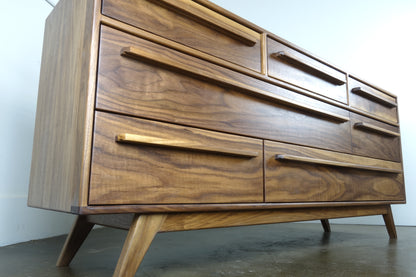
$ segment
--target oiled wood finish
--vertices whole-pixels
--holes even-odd
[[[117,19],[148,31],[207,53],[250,69],[260,72],[261,68],[260,38],[260,34],[244,26],[239,26],[239,23],[228,21],[227,24],[238,30],[248,34],[257,40],[254,46],[249,46],[235,39],[235,35],[224,34],[224,32],[219,32],[217,27],[207,26],[206,21],[202,22],[186,16],[179,14],[173,10],[160,5],[159,1],[137,0],[103,0],[103,14]],[[199,4],[188,4],[194,6]]]
[[[397,102],[396,98],[391,95],[385,93],[369,85],[354,78],[350,77],[348,79],[349,97],[349,101],[351,106],[358,109],[366,112],[388,122],[398,123],[397,110]]]
[[[93,205],[120,204],[224,203],[247,202],[262,202],[263,196],[262,155],[252,157],[228,155],[230,153],[208,153],[186,149],[175,149],[161,146],[149,145],[120,144],[115,141],[116,135],[125,132],[148,136],[157,136],[164,140],[174,139],[186,141],[194,141],[209,148],[210,145],[224,149],[240,149],[244,151],[262,153],[262,142],[259,140],[201,130],[128,117],[97,112],[95,127],[94,145],[92,161],[89,203]]]
[[[333,161],[335,162],[359,164],[366,167],[386,168],[401,172],[401,163],[390,162],[345,154],[286,144],[266,141],[265,144],[265,194],[266,202],[296,202],[319,201],[362,201],[385,200],[404,200],[405,196],[404,191],[403,177],[402,173],[392,173],[375,171],[371,171],[364,169],[355,169],[339,168],[323,164],[316,164],[300,163],[296,161],[276,161],[275,156],[279,154]]]
[[[164,223],[160,229],[161,232],[168,231],[179,231],[227,227],[277,223],[292,222],[298,221],[315,220],[323,218],[335,218],[359,216],[374,215],[379,215],[387,213],[388,205],[383,206],[355,207],[314,208],[308,208],[271,210],[253,211],[220,212],[204,213],[187,213],[169,214]]]
[[[124,133],[116,135],[116,141],[120,143],[126,143],[142,145],[146,145],[162,147],[166,147],[176,149],[181,149],[191,151],[214,153],[225,155],[237,156],[241,157],[252,158],[259,156],[259,151],[253,151],[243,150],[235,148],[227,148],[216,145],[207,145],[200,141],[195,141],[184,138],[163,138],[159,135],[153,136],[149,136],[133,134]]]
[[[352,145],[352,150],[353,154],[388,160],[399,162],[401,161],[401,151],[400,136],[394,136],[391,134],[399,134],[399,128],[376,120],[353,113],[351,113],[351,123]],[[366,127],[359,123],[367,124],[367,126],[375,126],[372,128]],[[383,132],[380,130],[386,130]]]
[[[188,0],[158,0],[154,2],[160,5],[165,6],[172,9],[177,12],[194,19],[200,24],[204,24],[210,27],[234,38],[249,46],[254,46],[258,42],[259,34],[248,28],[220,14],[201,5],[196,2]]]
[[[387,212],[383,214],[383,218],[386,226],[387,231],[389,235],[390,239],[397,239],[397,234],[393,217],[392,211],[390,205],[387,209]]]
[[[350,152],[350,127],[348,122],[341,122],[349,119],[348,111],[301,96],[289,91],[202,61],[146,41],[103,27],[100,54],[97,99],[97,109],[112,111],[210,129],[257,137],[287,141],[341,151]],[[126,51],[125,45],[134,45],[135,49],[148,52],[161,60],[167,60],[181,68],[188,67],[187,72],[179,73],[177,68],[166,69],[156,65],[154,59],[149,63],[145,58],[140,61],[127,57],[120,56],[120,50]],[[301,105],[312,108],[309,109],[298,109]],[[329,114],[336,114],[339,118],[335,119]],[[326,113],[319,113],[323,109]],[[282,99],[286,99],[282,105]]]
[[[328,66],[289,47],[270,38],[267,40],[268,60],[268,72],[269,76],[273,77],[304,88],[316,93],[338,101],[343,103],[347,103],[346,81],[346,77],[345,73]]]
[[[61,266],[68,266],[86,238],[90,232],[94,225],[94,223],[89,222],[85,216],[78,216],[71,230],[61,251],[61,253],[57,261],[56,266],[60,267]]]
[[[167,215],[161,215],[157,214],[155,215],[136,215],[132,223],[121,253],[114,273],[112,277],[127,277],[134,276],[154,237],[164,222]]]
[[[77,1],[61,1],[49,16],[46,22],[41,70],[40,76],[36,119],[32,159],[28,204],[32,206],[70,212],[72,205],[79,206],[83,196],[79,193],[80,187],[88,185],[89,174],[90,138],[92,126],[93,95],[88,93],[94,90],[95,79],[91,81],[89,73],[92,60],[90,54],[92,50],[92,36],[94,5],[94,1],[84,0]]]

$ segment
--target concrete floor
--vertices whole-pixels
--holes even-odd
[[[398,240],[389,240],[385,226],[332,225],[332,234],[324,234],[320,224],[313,223],[293,223],[193,231],[157,234],[136,275],[145,277],[198,276],[318,276],[416,276],[416,227],[398,227]],[[0,276],[9,277],[38,277],[56,276],[63,277],[78,276],[99,277],[112,276],[127,231],[105,228],[100,228],[92,231],[70,266],[65,268],[56,268],[54,264],[65,239],[63,236],[13,245],[0,248]]]

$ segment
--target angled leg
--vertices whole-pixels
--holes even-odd
[[[71,231],[68,235],[66,241],[56,264],[59,267],[64,266],[68,266],[77,252],[84,241],[95,224],[88,222],[85,216],[78,216],[73,226]]]
[[[143,258],[156,234],[159,230],[166,218],[166,215],[162,215],[158,214],[154,215],[140,215],[136,214],[131,225],[116,267],[113,277],[125,277],[134,276]]]
[[[321,223],[324,230],[324,232],[328,233],[331,232],[330,224],[328,219],[321,219]]]
[[[388,206],[388,210],[387,214],[383,214],[383,218],[386,226],[387,231],[389,235],[390,239],[397,239],[397,234],[394,221],[393,216],[391,209],[391,206]]]

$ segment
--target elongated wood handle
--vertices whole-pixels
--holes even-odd
[[[346,80],[334,75],[334,74],[322,68],[316,66],[312,64],[308,61],[300,57],[296,56],[284,51],[278,51],[280,52],[273,53],[272,56],[278,59],[282,59],[299,67],[314,72],[316,76],[326,80],[336,85],[342,85],[346,83]]]
[[[202,70],[186,64],[178,62],[171,58],[172,57],[163,56],[159,53],[154,53],[143,48],[131,47],[123,47],[120,52],[122,56],[136,60],[147,60],[153,63],[159,64],[196,76],[202,77],[202,79],[232,87],[252,94],[256,96],[260,96],[268,99],[274,101],[284,104],[284,105],[300,109],[322,117],[327,118],[341,122],[345,122],[349,121],[349,117],[345,116],[322,109],[317,108],[276,94],[242,83],[222,75],[216,74],[209,71]]]
[[[354,128],[368,130],[379,133],[386,136],[396,137],[400,137],[400,133],[388,130],[384,128],[379,127],[369,123],[362,122],[358,122],[354,124]]]
[[[255,151],[250,151],[239,149],[232,149],[215,146],[208,146],[190,142],[178,139],[170,139],[148,136],[133,134],[124,133],[116,135],[116,141],[120,143],[125,143],[142,144],[155,146],[162,147],[166,147],[187,150],[206,152],[216,153],[226,155],[236,156],[246,158],[251,158],[258,157],[259,153]]]
[[[382,167],[364,165],[360,164],[349,163],[329,160],[321,159],[306,157],[291,155],[281,154],[277,154],[275,157],[276,160],[287,161],[292,161],[296,162],[314,164],[331,166],[338,167],[348,168],[352,168],[371,171],[375,171],[391,173],[401,173],[401,170],[394,169]]]
[[[199,4],[189,0],[152,0],[153,2],[166,7],[183,14],[184,15],[194,19],[203,24],[218,31],[230,36],[239,41],[249,46],[254,46],[260,38],[260,35],[254,31],[234,21],[211,10]]]
[[[395,103],[395,102],[378,95],[372,92],[361,87],[356,87],[351,90],[351,91],[356,94],[358,94],[364,97],[375,101],[385,106],[393,108],[393,107],[397,107],[397,103]]]

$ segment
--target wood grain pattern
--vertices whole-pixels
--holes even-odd
[[[314,158],[300,156],[283,154],[276,154],[275,159],[281,161],[286,161],[302,163],[311,164],[330,166],[332,167],[351,168],[363,170],[383,172],[392,173],[400,173],[403,171],[400,169],[391,169],[391,168],[371,166],[346,162],[342,162],[330,160]]]
[[[214,228],[229,227],[253,225],[279,223],[300,221],[315,220],[323,218],[329,219],[334,218],[373,215],[379,215],[387,213],[388,205],[384,206],[371,206],[327,208],[290,209],[272,210],[254,211],[197,213],[181,213],[168,215],[164,223],[160,228],[160,232],[173,231],[195,230],[199,229]]]
[[[94,225],[94,223],[89,222],[85,216],[78,216],[69,234],[68,235],[59,257],[57,261],[56,266],[60,267],[64,266],[68,266],[72,260],[86,238],[92,229]]]
[[[351,113],[351,123],[352,145],[352,150],[353,154],[399,162],[401,161],[401,152],[400,137],[382,134],[380,134],[380,131],[368,130],[368,128],[358,127],[357,129],[357,123],[371,124],[369,125],[384,130],[393,134],[399,134],[399,127],[389,125],[366,117]]]
[[[400,133],[399,132],[391,131],[382,127],[379,127],[375,125],[365,122],[358,122],[354,124],[354,128],[367,130],[371,132],[375,132],[385,136],[398,137],[400,137]]]
[[[330,67],[287,46],[270,38],[267,40],[268,50],[268,74],[272,77],[306,89],[316,93],[338,101],[343,103],[347,103],[346,81],[346,77],[345,73]],[[306,67],[297,65],[300,63],[293,64],[293,59],[286,59],[276,58],[276,53],[280,52],[284,52],[288,56],[293,56],[302,61],[303,63],[309,65]],[[339,80],[334,84],[333,82],[327,80],[328,76],[333,76],[331,80]],[[321,74],[317,74],[318,71],[325,72],[324,76]],[[338,81],[342,79],[344,84]]]
[[[298,67],[307,71],[310,71],[316,76],[326,80],[336,85],[342,85],[346,83],[345,76],[339,77],[329,70],[322,66],[318,66],[309,62],[308,60],[302,58],[285,51],[280,51],[272,54],[271,56],[277,59],[282,59]]]
[[[122,33],[103,27],[102,40],[100,54],[97,100],[97,109],[173,122],[186,125],[256,137],[281,140],[350,152],[350,127],[348,123],[339,123],[340,119],[334,120],[327,115],[335,114],[345,120],[349,117],[348,111],[301,96],[294,93],[202,61]],[[190,68],[185,72],[165,68],[145,61],[138,61],[119,56],[123,46],[132,44],[144,51],[148,51],[162,60],[167,59],[182,68],[186,66]],[[302,111],[293,107],[277,103],[283,99],[309,107],[317,111],[325,110],[325,115]],[[268,95],[267,100],[262,97],[258,95],[259,90]],[[269,99],[279,98],[271,103]],[[193,77],[198,74],[198,78]]]
[[[189,0],[159,0],[154,2],[160,5],[167,6],[175,11],[183,14],[191,18],[194,18],[196,22],[200,24],[204,24],[216,30],[232,37],[236,39],[249,46],[254,46],[258,41],[259,34],[256,32],[234,21],[199,4],[193,1]]]
[[[212,153],[250,158],[259,156],[259,152],[254,151],[250,151],[233,148],[227,148],[221,147],[217,145],[205,145],[199,141],[187,140],[183,138],[172,138],[170,139],[162,138],[159,136],[148,136],[133,134],[127,134],[125,133],[116,135],[116,141],[120,143],[125,143],[150,145],[155,146],[161,147],[165,147],[177,149],[181,149],[191,151],[196,151]]]
[[[248,46],[236,40],[232,37],[211,27],[197,22],[193,19],[182,15],[176,12],[154,3],[156,1],[140,0],[103,0],[103,14],[151,32],[155,32],[161,36],[223,59],[253,70],[260,72],[261,68],[260,38],[260,34],[253,31],[250,36],[256,35],[256,44],[253,46]]]
[[[97,112],[91,173],[89,205],[126,204],[223,203],[254,202],[262,202],[263,196],[262,155],[253,158],[229,156],[218,153],[207,153],[161,147],[138,145],[127,145],[116,143],[115,138],[118,133],[127,132],[141,134],[147,136],[158,136],[163,139],[169,139],[173,138],[188,141],[196,141],[207,146],[213,145],[214,147],[239,149],[250,152],[262,153],[262,141],[253,139],[201,130],[157,122]]]
[[[113,277],[133,277],[135,274],[154,237],[166,219],[166,215],[160,215],[136,215],[133,221],[123,247]]]
[[[94,59],[91,55],[93,35],[94,1],[82,0],[78,1],[61,1],[49,16],[46,22],[40,78],[31,171],[28,204],[32,206],[70,212],[72,206],[81,206],[80,187],[88,186],[90,148],[92,124],[91,115],[93,110],[95,82],[90,80],[90,67]]]
[[[397,106],[392,104],[397,103],[396,98],[381,91],[362,82],[355,78],[349,77],[348,80],[348,86],[350,91],[349,95],[350,105],[353,107],[371,114],[381,118],[382,119],[395,123],[398,123]],[[369,93],[360,93],[364,91]],[[360,87],[360,90],[356,89]],[[380,101],[381,98],[384,101]],[[387,103],[393,103],[391,104],[386,104]]]
[[[266,202],[297,202],[320,201],[350,201],[405,200],[403,173],[396,174],[356,169],[352,169],[331,167],[326,165],[300,164],[296,162],[284,161],[275,161],[275,154],[284,154],[304,157],[308,158],[319,159],[358,164],[367,167],[387,168],[398,172],[402,171],[400,163],[391,162],[339,153],[298,146],[265,141],[265,190]]]

